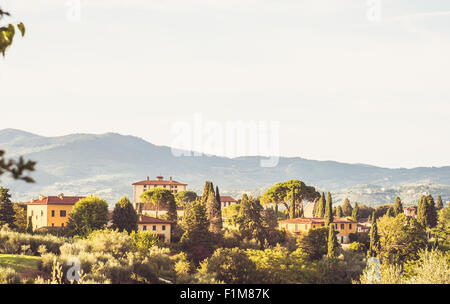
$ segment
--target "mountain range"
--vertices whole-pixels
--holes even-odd
[[[332,161],[323,161],[311,160],[298,157],[281,157],[277,166],[272,168],[260,166],[261,157],[251,156],[232,158],[213,156],[175,156],[169,146],[158,146],[137,137],[110,133],[97,135],[91,134],[74,134],[57,137],[46,137],[14,129],[0,130],[0,150],[6,150],[6,158],[15,158],[21,155],[37,162],[36,171],[31,174],[37,183],[31,184],[12,180],[3,174],[1,181],[2,186],[10,188],[14,200],[27,201],[40,195],[56,195],[60,193],[67,195],[80,195],[95,194],[107,199],[111,206],[122,196],[132,197],[132,183],[144,179],[148,176],[154,179],[155,175],[172,176],[174,180],[187,183],[189,189],[200,192],[206,179],[219,186],[222,194],[240,197],[242,193],[261,194],[274,183],[294,179],[299,179],[321,191],[332,191],[336,203],[348,196],[351,200],[370,205],[392,203],[396,196],[400,195],[405,203],[409,204],[417,201],[421,194],[441,195],[444,201],[450,200],[450,166],[442,167],[427,167],[391,169],[361,164],[351,164]]]

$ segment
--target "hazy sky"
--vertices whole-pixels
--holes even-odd
[[[81,18],[78,22],[72,8],[75,1],[53,0],[2,0],[1,7],[15,15],[1,22],[20,20],[27,25],[27,37],[17,38],[4,59],[0,59],[0,98],[1,110],[0,129],[17,128],[47,136],[63,135],[76,132],[91,133],[115,132],[138,136],[158,145],[172,145],[174,135],[170,132],[174,123],[182,121],[193,123],[195,113],[201,113],[203,119],[223,123],[237,120],[280,121],[280,153],[285,156],[299,156],[312,159],[362,163],[392,167],[437,166],[450,165],[450,1],[380,0],[381,21],[370,18],[375,0],[221,0],[81,0]]]

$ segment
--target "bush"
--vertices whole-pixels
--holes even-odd
[[[0,232],[0,253],[7,254],[19,254],[24,253],[34,255],[36,256],[41,255],[40,249],[44,245],[48,252],[58,254],[60,253],[59,249],[61,245],[71,242],[66,238],[58,237],[50,235],[33,235],[24,233],[14,232],[3,228]]]
[[[0,284],[19,284],[21,283],[21,279],[19,275],[11,268],[6,268],[0,267]]]
[[[363,244],[359,242],[353,242],[349,244],[348,248],[353,251],[362,253],[366,251],[366,246]]]

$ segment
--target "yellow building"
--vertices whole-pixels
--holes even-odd
[[[171,243],[171,228],[172,222],[167,220],[151,217],[144,215],[139,215],[138,222],[138,231],[148,231],[153,233],[157,235],[161,241],[167,243]]]
[[[155,180],[151,180],[148,176],[146,180],[138,182],[132,184],[134,188],[134,204],[141,203],[140,197],[145,191],[153,189],[158,187],[169,190],[174,194],[178,192],[186,190],[187,184],[175,181],[170,176],[169,180],[164,180],[163,176],[157,176]]]
[[[33,200],[27,203],[27,218],[31,218],[33,230],[46,229],[46,228],[63,227],[67,226],[69,215],[73,207],[78,201],[85,197],[73,196],[65,196],[62,194],[58,196],[40,196],[39,199]]]
[[[319,228],[325,226],[324,221],[325,223],[325,218],[297,218],[293,219],[284,220],[279,222],[279,228],[284,229],[288,232],[293,234],[297,234],[306,233],[313,229]],[[349,243],[349,233],[357,233],[357,222],[346,218],[335,218],[333,221],[334,229],[338,232],[337,236],[338,240],[342,243]]]

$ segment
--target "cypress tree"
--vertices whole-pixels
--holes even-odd
[[[336,216],[337,218],[341,218],[343,213],[342,208],[341,206],[337,206],[336,211]]]
[[[352,214],[353,209],[348,198],[345,198],[342,208],[343,216],[351,216]]]
[[[15,213],[14,209],[13,204],[10,199],[12,197],[9,193],[9,189],[1,187],[0,188],[0,227],[1,227],[6,224],[11,228],[16,228],[15,221]]]
[[[174,197],[173,197],[169,200],[168,205],[167,219],[175,224],[176,224],[178,220],[177,207]]]
[[[26,232],[30,234],[34,233],[33,232],[32,220],[32,216],[29,216],[27,222]]]
[[[427,220],[427,202],[425,196],[421,196],[421,197],[419,200],[417,210],[417,220],[424,228],[428,227]]]
[[[338,244],[335,231],[334,229],[334,225],[330,225],[329,227],[328,244],[328,249],[327,256],[328,258],[333,260],[333,259],[337,258],[338,254]]]
[[[122,197],[116,204],[113,212],[112,219],[114,229],[118,229],[120,231],[126,231],[130,233],[137,230],[138,215],[137,214],[128,198]]]
[[[204,188],[200,202],[206,205],[206,203],[208,199],[209,194],[211,191],[211,189],[213,193],[214,192],[213,183],[210,181],[206,181],[204,187]]]
[[[332,199],[331,194],[329,191],[328,193],[325,210],[325,226],[327,226],[331,223],[333,223],[332,203]]]
[[[209,221],[209,231],[214,233],[218,233],[221,231],[222,225],[221,211],[218,207],[218,202],[217,204],[216,196],[213,189],[213,191],[209,191],[209,195],[206,202],[206,214]]]
[[[357,202],[355,202],[355,205],[352,211],[352,217],[356,220],[358,220],[359,216],[359,207]]]
[[[375,257],[378,250],[379,238],[377,227],[377,224],[376,219],[375,212],[373,212],[372,216],[370,234],[369,232],[370,237],[369,254],[369,256]]]
[[[436,210],[440,210],[443,209],[443,202],[441,196],[438,196],[436,202]]]
[[[396,216],[402,213],[403,213],[403,207],[400,197],[396,197],[394,204],[393,210],[394,212],[394,216]]]
[[[318,202],[317,209],[317,211],[314,217],[319,218],[323,218],[325,214],[325,203],[326,205],[325,199],[325,195],[323,191],[321,195],[321,196]]]
[[[431,195],[429,195],[426,197],[427,203],[427,223],[430,228],[434,228],[437,224],[437,214],[434,199]]]

